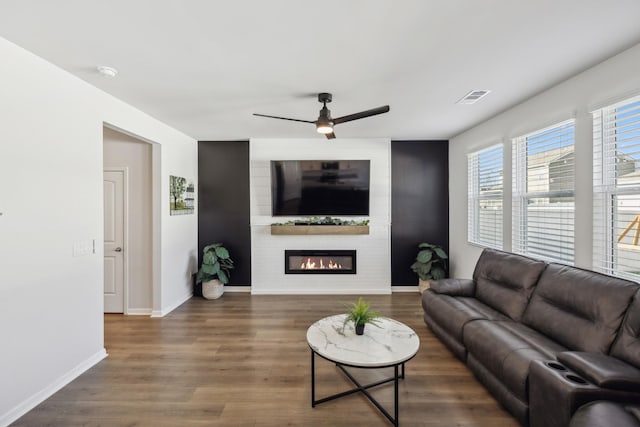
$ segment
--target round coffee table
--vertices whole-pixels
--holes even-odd
[[[346,313],[323,318],[310,326],[307,332],[307,339],[311,352],[311,402],[313,407],[321,403],[356,393],[361,391],[396,427],[398,423],[398,380],[404,378],[405,370],[405,363],[415,356],[419,348],[420,342],[416,332],[401,322],[381,316],[376,324],[367,324],[363,336],[356,335],[353,322],[344,323]],[[333,363],[345,374],[357,388],[316,400],[315,395],[315,354]],[[344,367],[366,368],[373,369],[394,367],[394,376],[366,385],[361,385]],[[371,395],[367,390],[388,382],[394,382],[394,416],[390,415]]]

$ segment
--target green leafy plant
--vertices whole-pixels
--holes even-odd
[[[203,250],[203,258],[201,266],[197,274],[196,279],[198,283],[204,282],[217,279],[224,284],[228,283],[230,275],[230,270],[234,268],[233,262],[227,249],[222,246],[222,243],[216,243],[206,246]]]
[[[446,275],[447,262],[448,256],[442,247],[432,244],[423,242],[418,245],[419,249],[420,249],[416,257],[416,261],[409,267],[423,280],[436,280],[444,278]]]
[[[380,316],[379,312],[370,310],[370,304],[364,301],[362,297],[359,297],[358,301],[353,303],[344,304],[348,311],[347,316],[345,319],[344,324],[350,321],[353,321],[355,325],[363,325],[369,323],[375,324]]]
[[[369,220],[356,221],[354,220],[345,220],[338,218],[328,217],[313,217],[292,221],[288,221],[284,223],[273,223],[272,225],[278,226],[287,225],[358,225],[365,226],[369,224]]]

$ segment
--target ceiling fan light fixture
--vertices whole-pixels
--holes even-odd
[[[323,108],[319,111],[319,116],[316,122],[316,128],[318,133],[325,134],[329,134],[333,132],[333,128],[334,124],[333,120],[332,120],[330,112],[326,106],[327,99],[322,101],[324,103]]]
[[[317,123],[316,126],[317,132],[323,134],[329,134],[333,132],[333,122],[326,122],[322,123]]]

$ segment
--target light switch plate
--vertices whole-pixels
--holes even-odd
[[[84,256],[92,254],[94,250],[93,247],[93,240],[83,240],[81,241],[76,241],[73,245],[73,256],[76,257]]]

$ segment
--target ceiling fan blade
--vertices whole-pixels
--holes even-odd
[[[390,111],[390,107],[388,105],[380,107],[348,115],[333,119],[334,124],[338,124],[360,119],[376,115],[385,113]]]
[[[303,120],[290,118],[275,116],[253,113],[254,116],[264,117],[278,119],[292,121],[308,123],[315,123],[315,121]]]
[[[332,133],[325,134],[326,138],[329,139],[335,139],[336,137],[335,133],[334,132],[330,132]]]

